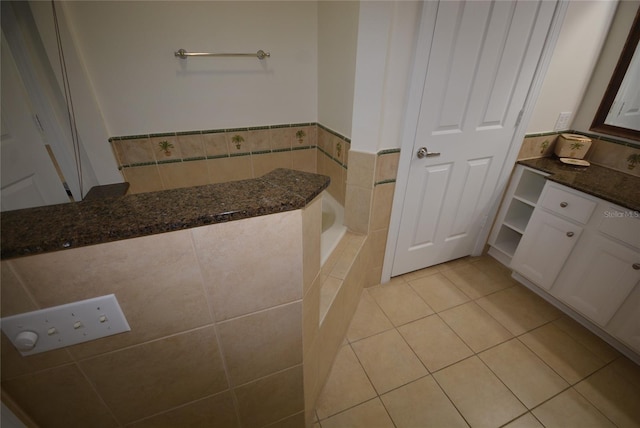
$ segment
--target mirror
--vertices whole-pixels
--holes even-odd
[[[613,74],[590,129],[596,132],[640,141],[640,54],[638,50],[638,42],[640,38],[640,9],[639,9]]]

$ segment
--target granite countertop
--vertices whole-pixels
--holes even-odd
[[[299,209],[304,207],[329,186],[330,180],[328,176],[285,169],[276,169],[260,178],[171,190],[86,200],[78,202],[3,212],[0,218],[1,232],[1,247],[0,258],[5,259],[91,245],[161,233]]]
[[[551,174],[547,179],[564,185],[635,211],[640,211],[640,178],[611,169],[593,164],[587,167],[575,166],[564,164],[554,157],[549,157],[518,161],[519,164]]]

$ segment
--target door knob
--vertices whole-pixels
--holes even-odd
[[[634,263],[632,266],[634,270],[640,270],[640,263]]]
[[[561,202],[560,204],[561,208],[562,206],[563,208],[568,206],[568,203],[566,202]]]
[[[421,159],[425,157],[433,157],[440,156],[440,153],[438,152],[429,152],[427,148],[425,147],[423,147],[418,150],[417,155],[418,158]]]
[[[574,236],[574,232],[570,232],[572,231],[566,233],[567,238],[568,237],[572,237]]]

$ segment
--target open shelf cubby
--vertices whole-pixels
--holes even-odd
[[[546,181],[545,176],[525,168],[523,171],[517,187],[514,193],[514,197],[521,201],[532,205],[536,204],[544,186]]]

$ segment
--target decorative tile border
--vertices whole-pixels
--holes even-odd
[[[195,155],[182,157],[178,148],[172,158],[163,159],[145,160],[143,158],[153,158],[157,147],[152,139],[167,138],[175,146],[178,142],[179,137],[195,135],[205,136],[219,134],[240,133],[241,142],[246,142],[247,133],[254,131],[262,131],[298,128],[320,127],[348,142],[349,139],[316,123],[306,123],[282,124],[277,125],[233,128],[217,129],[144,134],[111,137],[108,141],[113,147],[119,166],[119,170],[135,167],[166,164],[168,163],[185,162],[234,157],[313,149],[317,147],[317,130],[311,135],[304,134],[303,138],[312,139],[303,145],[292,145],[288,147],[264,148],[253,150],[246,145],[241,152],[230,152],[230,142],[226,136],[221,145],[229,144],[225,151],[227,153]],[[140,140],[141,145],[134,150],[139,150],[138,157],[143,161],[137,162],[126,162],[122,160],[119,151],[115,145],[124,142],[136,143],[136,140]],[[285,138],[298,139],[298,135],[290,135]],[[119,147],[121,153],[127,150],[123,147]],[[338,160],[334,159],[345,168],[347,167]]]
[[[523,138],[529,138],[547,136],[552,136],[559,135],[565,133],[573,133],[583,135],[588,137],[594,140],[599,140],[608,142],[624,146],[636,148],[640,145],[640,143],[636,144],[620,140],[613,137],[609,136],[594,134],[587,132],[572,130],[566,130],[562,131],[553,131],[540,133],[536,133],[526,134]]]

